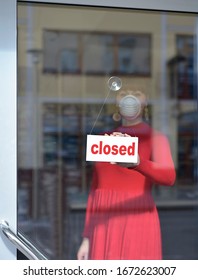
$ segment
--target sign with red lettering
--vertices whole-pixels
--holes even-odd
[[[133,137],[111,136],[91,135],[87,135],[86,161],[90,161],[111,162],[126,162],[137,163],[138,159],[138,137]]]

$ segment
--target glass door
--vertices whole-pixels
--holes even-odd
[[[6,91],[5,102],[1,103],[1,116],[3,143],[1,166],[3,171],[1,181],[2,192],[5,199],[0,207],[1,220],[7,221],[14,232],[31,244],[48,259],[77,259],[77,253],[81,243],[85,223],[87,203],[91,187],[94,163],[86,161],[86,138],[88,134],[97,134],[116,130],[120,123],[115,121],[116,105],[116,91],[109,90],[109,83],[112,77],[117,77],[121,82],[123,88],[128,84],[145,92],[148,102],[144,122],[156,130],[165,134],[169,143],[177,177],[171,188],[161,182],[152,185],[152,194],[159,216],[162,240],[162,259],[198,259],[198,244],[196,236],[198,228],[197,216],[198,204],[197,173],[197,51],[198,26],[197,13],[193,4],[176,10],[173,3],[163,7],[154,1],[149,8],[144,1],[130,4],[126,1],[119,7],[115,7],[113,1],[105,1],[96,7],[86,1],[36,1],[13,1],[7,7],[6,13],[14,14],[13,23],[8,16],[3,19],[10,29],[15,31],[17,22],[17,41],[15,32],[9,33],[10,38],[2,51],[2,57],[10,64],[4,63],[2,69],[9,78],[2,83],[2,93]],[[0,255],[0,259],[27,258],[13,247],[2,235],[1,243],[4,249]],[[12,73],[12,83],[8,82]],[[4,39],[9,36],[3,32]]]

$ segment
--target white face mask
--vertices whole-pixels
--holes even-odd
[[[119,106],[120,113],[124,118],[128,120],[132,120],[136,118],[140,113],[141,111],[141,104],[139,100],[139,99],[132,95],[128,95],[124,97],[119,101],[118,107]]]

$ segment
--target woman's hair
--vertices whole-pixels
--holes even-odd
[[[120,88],[120,90],[116,93],[123,92],[132,92],[130,91],[134,92],[139,91],[143,93],[143,94],[147,96],[146,94],[145,87],[140,85],[132,84],[125,84],[124,86]]]

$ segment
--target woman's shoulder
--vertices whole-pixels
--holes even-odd
[[[169,138],[167,133],[164,132],[159,130],[160,129],[156,129],[152,128],[152,138],[156,139],[157,141],[164,140],[168,141]]]

